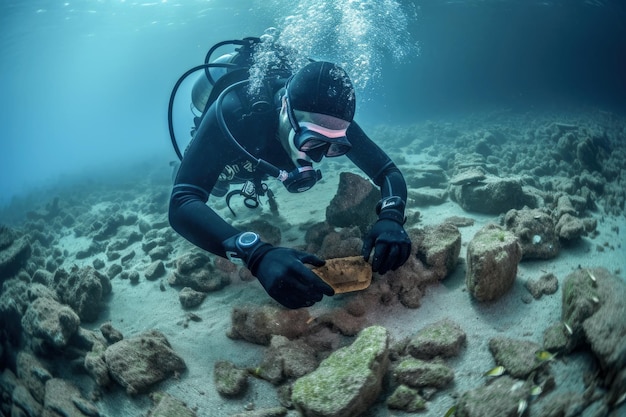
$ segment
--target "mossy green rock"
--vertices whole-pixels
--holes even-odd
[[[382,388],[382,379],[389,366],[389,336],[387,330],[380,326],[372,326],[363,330],[352,344],[336,351],[323,361],[315,371],[297,380],[293,385],[292,398],[293,403],[303,416],[328,417],[353,417],[358,416],[368,409],[377,398]]]
[[[521,381],[513,379],[507,376],[503,376],[494,380],[491,384],[474,389],[463,393],[457,404],[455,415],[457,417],[519,417],[518,410],[520,401],[526,400],[530,393],[530,388]]]
[[[419,394],[417,390],[403,384],[398,386],[392,394],[387,400],[387,406],[391,409],[401,410],[407,412],[414,412],[424,410],[426,407],[426,402]]]
[[[442,363],[434,362],[428,362],[413,358],[408,358],[400,362],[396,367],[393,372],[395,378],[402,383],[414,388],[425,387],[431,387],[442,388],[451,382],[454,378],[454,373],[452,369]]]
[[[458,355],[466,340],[466,335],[459,325],[451,320],[446,318],[425,327],[416,334],[409,342],[407,346],[407,350],[410,355],[419,359],[430,359],[436,357],[452,357]]]
[[[542,350],[541,346],[533,342],[502,337],[492,338],[489,342],[489,348],[493,355],[497,364],[503,366],[510,375],[519,378],[525,378],[541,364],[540,360],[536,358],[536,352]]]

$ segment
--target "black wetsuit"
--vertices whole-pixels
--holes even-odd
[[[232,179],[238,181],[265,176],[254,170],[254,165],[221,130],[216,115],[215,102],[206,112],[190,144],[186,150],[175,180],[169,207],[169,220],[172,227],[181,235],[196,246],[223,257],[225,253],[221,243],[228,238],[241,232],[226,222],[206,204],[211,192],[218,181]],[[222,104],[225,120],[234,137],[251,154],[289,172],[296,168],[294,164],[278,139],[279,108],[263,113],[249,114],[234,91],[227,95]],[[407,193],[405,180],[396,166],[384,152],[366,135],[356,122],[352,122],[346,134],[353,148],[345,155],[381,188],[382,197],[397,196],[406,201]]]

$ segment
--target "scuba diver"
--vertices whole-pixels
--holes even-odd
[[[170,103],[170,132],[174,146],[181,160],[174,182],[169,208],[169,222],[178,233],[195,245],[213,254],[243,263],[259,281],[269,295],[285,307],[292,309],[311,306],[326,296],[334,296],[334,290],[305,265],[321,266],[326,262],[313,254],[291,248],[275,246],[263,241],[255,232],[234,228],[207,204],[210,196],[233,196],[233,191],[228,192],[231,184],[244,184],[234,193],[243,195],[247,206],[256,207],[260,196],[267,194],[271,206],[273,195],[264,182],[269,177],[276,177],[292,194],[309,190],[321,177],[321,172],[313,167],[325,157],[346,156],[380,188],[381,199],[376,208],[378,218],[364,238],[362,255],[367,262],[371,258],[372,271],[382,274],[396,269],[405,263],[410,254],[411,242],[403,227],[407,189],[403,175],[383,150],[376,145],[353,119],[356,105],[355,90],[347,72],[332,62],[312,61],[293,73],[286,62],[274,66],[265,76],[256,92],[250,92],[250,69],[259,38],[247,38],[242,41],[224,41],[241,46],[235,53],[220,57],[213,66],[208,60],[215,47],[208,53],[206,63],[194,69],[204,71],[203,82],[210,81],[209,93],[192,95],[205,97],[200,106],[203,115],[196,117],[191,141],[182,156],[178,149],[171,125],[171,104],[180,81],[174,89]]]

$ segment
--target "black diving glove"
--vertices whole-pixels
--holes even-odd
[[[274,247],[266,243],[253,253],[248,263],[248,267],[252,273],[259,281],[269,295],[285,307],[292,309],[311,306],[322,299],[323,295],[334,296],[334,290],[318,276],[303,264],[306,263],[315,266],[323,266],[325,261],[311,254],[305,252],[283,247]]]
[[[364,239],[362,251],[362,256],[368,262],[373,248],[374,254],[372,261],[372,271],[384,274],[390,270],[394,270],[400,267],[408,260],[411,250],[411,241],[403,227],[404,217],[404,202],[398,197],[390,197],[382,200],[377,207],[379,218],[370,230]]]
[[[230,238],[223,242],[227,255],[243,260],[250,271],[259,281],[269,295],[285,307],[292,309],[311,306],[322,299],[324,295],[330,296],[334,295],[334,289],[303,264],[307,263],[316,266],[323,266],[325,261],[309,253],[288,248],[276,247],[261,241],[256,233],[246,232]]]

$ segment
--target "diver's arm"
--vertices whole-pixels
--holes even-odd
[[[382,274],[400,267],[407,261],[411,252],[411,241],[403,227],[405,219],[404,213],[407,194],[407,188],[404,178],[397,167],[390,159],[363,131],[354,121],[348,130],[348,138],[354,147],[346,155],[373,180],[380,188],[382,197],[376,208],[378,219],[372,226],[363,239],[362,255],[367,262],[371,259],[373,271]]]
[[[186,151],[175,180],[170,200],[169,211],[169,221],[173,229],[190,242],[203,249],[223,257],[227,256],[221,242],[241,232],[223,220],[213,209],[206,205],[211,191],[225,165],[225,161],[230,161],[236,153],[232,146],[222,134],[217,123],[214,112],[209,111],[205,116],[194,138]]]
[[[395,196],[399,197],[402,201],[406,202],[407,198],[407,188],[405,180],[402,174],[398,168],[384,151],[369,138],[356,122],[352,122],[347,132],[348,138],[352,145],[352,148],[347,154],[350,160],[366,174],[376,185],[380,187],[382,199]]]

